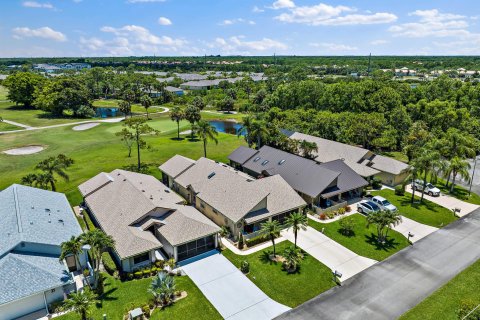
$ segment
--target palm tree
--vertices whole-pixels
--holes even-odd
[[[87,288],[83,291],[70,294],[69,298],[64,302],[63,309],[68,310],[72,310],[76,313],[80,315],[82,320],[86,320],[91,308],[95,302],[96,297],[94,293]]]
[[[272,242],[273,246],[273,257],[276,258],[276,256],[275,239],[280,236],[280,225],[278,221],[276,220],[270,220],[272,221],[267,221],[261,224],[260,234],[262,235],[266,238],[270,238]]]
[[[377,229],[377,236],[378,242],[383,243],[385,242],[388,233],[388,229],[399,224],[402,220],[400,214],[397,212],[383,211],[378,211],[372,212],[367,216],[367,229],[371,225],[375,225]]]
[[[458,157],[454,157],[450,162],[449,167],[449,172],[451,172],[452,178],[452,182],[450,186],[450,193],[454,192],[454,188],[456,180],[457,175],[460,175],[461,178],[468,181],[470,180],[470,173],[469,175],[470,164],[465,160]]]
[[[398,211],[386,211],[385,213],[388,224],[385,234],[385,238],[387,238],[388,234],[388,231],[394,227],[399,225],[402,221],[402,217]]]
[[[70,240],[61,243],[61,253],[59,259],[60,261],[64,260],[67,256],[72,255],[74,255],[75,259],[77,265],[80,265],[79,261],[78,256],[82,251],[82,241],[80,237],[78,237],[72,236]]]
[[[298,146],[302,154],[302,156],[308,159],[312,159],[316,157],[312,154],[315,152],[318,152],[318,148],[316,143],[314,142],[310,142],[306,140],[301,140]]]
[[[165,272],[159,272],[155,278],[152,281],[148,290],[154,297],[156,303],[160,303],[164,306],[170,305],[173,300],[174,295],[176,287],[175,281],[174,277],[170,276]]]
[[[52,182],[53,179],[53,183],[56,181],[53,176],[49,174],[39,173],[31,173],[26,176],[22,177],[21,182],[22,184],[47,190]]]
[[[292,273],[296,271],[300,263],[303,258],[303,254],[300,248],[299,248],[291,246],[290,247],[285,249],[283,256],[285,260],[284,259],[283,266],[284,268],[287,272]]]
[[[439,162],[440,156],[439,152],[429,146],[425,146],[425,147],[421,149],[418,156],[414,159],[412,164],[424,175],[423,180],[423,186],[421,194],[421,198],[420,202],[423,202],[425,190],[426,189],[427,179],[428,174],[434,165]]]
[[[185,117],[185,115],[181,108],[177,106],[176,106],[171,109],[170,116],[171,120],[176,122],[177,124],[177,139],[180,140],[180,134],[179,125],[180,121],[184,119]]]
[[[257,120],[253,121],[250,127],[249,136],[250,134],[250,139],[255,140],[256,140],[256,149],[260,149],[262,145],[262,140],[268,136],[269,134],[269,129],[268,131],[266,124],[261,121]]]
[[[147,95],[143,95],[140,99],[140,101],[143,107],[145,108],[146,112],[147,119],[149,119],[149,116],[148,109],[152,106],[153,102],[151,98]]]
[[[44,179],[48,179],[48,181],[52,189],[52,191],[56,191],[55,181],[57,180],[54,177],[55,174],[61,177],[66,181],[68,181],[70,177],[66,174],[65,170],[69,167],[74,163],[73,159],[69,158],[63,154],[60,154],[55,157],[50,157],[44,160],[37,164],[35,168],[41,170],[45,174]]]
[[[237,131],[237,136],[244,136],[247,143],[250,148],[252,147],[253,143],[251,136],[251,134],[252,124],[254,120],[251,116],[247,116],[242,119],[242,124],[241,128]]]
[[[97,287],[99,278],[100,268],[101,263],[102,259],[102,253],[114,247],[115,242],[111,236],[106,234],[99,229],[95,229],[86,233],[84,233],[81,237],[83,244],[87,244],[91,247],[90,251],[93,259],[94,269],[94,287]]]
[[[202,120],[198,122],[197,127],[197,132],[200,138],[203,142],[204,152],[204,157],[207,157],[206,147],[208,139],[209,140],[214,141],[217,145],[219,140],[215,137],[219,135],[215,128],[209,123],[205,121]]]
[[[294,243],[295,249],[297,246],[297,234],[299,230],[307,230],[308,223],[308,219],[306,215],[300,212],[295,212],[289,215],[286,220],[286,224],[289,230],[291,227],[294,233]]]

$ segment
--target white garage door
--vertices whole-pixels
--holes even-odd
[[[9,320],[21,317],[27,314],[43,309],[45,309],[45,305],[43,293],[36,295],[5,304],[0,306],[0,320]]]

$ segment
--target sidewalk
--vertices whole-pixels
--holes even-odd
[[[272,244],[270,240],[266,241],[266,242],[245,250],[241,250],[239,249],[228,240],[226,238],[222,238],[222,244],[231,251],[237,255],[243,255],[243,256],[251,254],[265,249],[271,246],[272,246]],[[282,236],[276,239],[275,240],[276,245],[277,244],[286,240],[288,240]]]

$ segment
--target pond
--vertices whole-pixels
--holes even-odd
[[[242,124],[231,121],[225,121],[215,120],[213,121],[209,121],[210,124],[219,132],[231,134],[235,134],[235,136],[242,127]],[[246,133],[242,133],[243,136]]]
[[[98,107],[94,108],[96,113],[94,117],[103,118],[116,117],[123,116],[123,113],[119,111],[119,108],[113,107]]]

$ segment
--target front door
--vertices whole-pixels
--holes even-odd
[[[70,255],[65,258],[69,272],[73,272],[78,270],[77,269],[76,260],[74,255]]]

